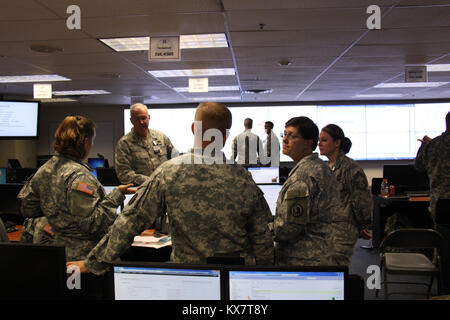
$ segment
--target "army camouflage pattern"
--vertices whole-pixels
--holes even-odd
[[[336,264],[336,254],[334,250],[333,235],[333,224],[339,225],[342,221],[337,181],[330,169],[323,161],[319,159],[316,152],[300,160],[290,173],[280,192],[277,202],[276,214],[274,222],[274,230],[276,245],[275,253],[276,265],[301,265],[312,266]]]
[[[354,250],[354,246],[359,236],[359,232],[370,225],[371,221],[371,215],[373,206],[373,202],[371,193],[366,176],[364,172],[355,161],[348,157],[342,152],[340,152],[335,163],[330,166],[338,182],[338,188],[340,195],[342,208],[345,213],[346,224],[341,223],[333,226],[333,231],[336,238],[334,241],[336,245],[336,250],[341,257],[341,264],[349,265]]]
[[[429,178],[430,186],[430,212],[434,220],[435,217],[435,211],[436,203],[439,198],[450,199],[450,132],[445,132],[439,136],[424,144],[419,148],[415,162],[415,167],[420,171],[426,172]]]
[[[100,239],[107,233],[109,227],[114,221],[117,215],[116,210],[126,197],[116,188],[107,195],[99,181],[90,173],[88,165],[70,156],[57,153],[51,159],[46,162],[24,186],[18,196],[21,214],[26,218],[36,218],[45,216],[55,233],[54,244],[65,246],[67,260],[83,260]],[[81,186],[88,186],[88,193],[80,191]]]
[[[192,150],[189,153],[163,163],[139,189],[119,216],[108,235],[104,237],[89,255],[85,266],[92,272],[100,274],[106,270],[107,266],[104,262],[111,263],[119,259],[122,253],[132,244],[134,236],[138,235],[152,224],[154,220],[167,212],[171,229],[172,247],[171,261],[178,263],[206,263],[208,257],[228,255],[244,257],[246,264],[273,264],[274,251],[272,235],[267,225],[273,217],[262,192],[253,181],[249,172],[240,166],[232,164],[206,164],[212,161]],[[225,158],[222,154],[220,162],[225,163]]]
[[[9,242],[9,240],[6,229],[1,218],[0,219],[0,242]]]
[[[146,138],[138,137],[133,128],[129,133],[122,137],[117,144],[115,152],[115,168],[118,179],[123,184],[127,184],[132,183],[136,185],[142,184],[152,173],[158,166],[172,157],[173,152],[175,156],[176,151],[169,138],[160,131],[149,129],[149,136]]]
[[[47,219],[44,215],[43,217],[33,218],[26,218],[24,221],[21,235],[20,242],[40,244],[53,245],[54,243],[54,239],[51,235],[44,231],[44,226],[49,223]]]

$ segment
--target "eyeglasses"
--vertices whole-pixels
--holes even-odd
[[[281,135],[283,136],[282,137],[287,139],[290,140],[294,138],[299,138],[303,137],[300,135],[289,133],[287,134],[285,133]]]

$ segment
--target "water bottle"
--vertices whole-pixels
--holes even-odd
[[[383,179],[381,185],[381,189],[380,191],[382,196],[386,196],[386,198],[389,194],[389,187],[387,179]]]

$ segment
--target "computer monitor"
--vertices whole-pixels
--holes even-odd
[[[383,165],[383,178],[387,179],[389,184],[395,186],[396,193],[403,193],[408,191],[425,190],[429,190],[429,180],[427,174],[424,172],[420,172],[414,167],[411,163],[410,165]]]
[[[0,243],[0,281],[2,289],[0,292],[0,300],[25,300],[34,299],[38,300],[49,299],[64,299],[66,296],[66,263],[65,248],[62,246],[54,246],[33,244],[17,243]]]
[[[262,191],[264,194],[265,199],[268,204],[270,209],[273,216],[275,216],[276,210],[276,205],[279,194],[282,188],[282,185],[278,184],[258,184],[258,186]]]
[[[24,184],[14,183],[8,183],[6,184],[0,184],[0,192],[1,196],[0,199],[0,214],[16,215],[20,216],[20,203],[17,197]]]
[[[21,168],[21,165],[18,159],[8,159],[8,167],[11,168]]]
[[[88,158],[88,162],[89,166],[93,169],[95,169],[99,167],[105,167],[105,159],[103,158]]]
[[[5,184],[6,182],[6,169],[7,168],[3,167],[1,168],[0,169],[0,184]]]
[[[108,168],[98,167],[96,168],[97,174],[97,179],[104,185],[119,185],[121,184],[117,177],[116,173],[114,168]]]
[[[233,300],[344,300],[346,295],[346,286],[348,274],[348,267],[291,267],[273,266],[261,267],[239,266],[227,266],[225,269],[226,287],[226,299]]]
[[[117,263],[113,266],[113,291],[112,296],[114,300],[219,300],[223,298],[222,281],[222,274],[219,266],[209,265],[195,265],[164,263],[165,264],[148,262],[134,263],[121,262]]]
[[[279,183],[279,167],[249,167],[248,170],[250,172],[255,183]]]

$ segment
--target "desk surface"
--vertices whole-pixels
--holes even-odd
[[[18,230],[13,232],[8,233],[8,237],[11,242],[20,242],[21,235],[22,231],[22,225],[17,225],[14,227]]]
[[[420,202],[429,202],[430,200],[430,196],[420,196],[415,197],[403,196],[394,196],[392,197],[388,196],[380,195],[378,196],[382,198],[391,201],[401,201]]]

